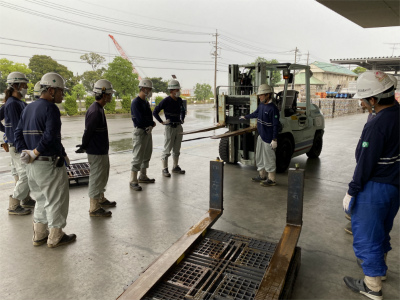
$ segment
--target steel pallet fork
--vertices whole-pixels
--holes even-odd
[[[289,298],[300,266],[301,254],[301,249],[296,246],[300,235],[302,224],[304,180],[304,170],[298,169],[290,169],[288,177],[289,184],[287,206],[287,223],[278,244],[245,236],[233,234],[211,229],[213,225],[223,213],[223,190],[224,164],[221,160],[210,161],[210,208],[197,224],[193,226],[176,242],[150,265],[118,298],[119,300],[182,299],[285,299]]]

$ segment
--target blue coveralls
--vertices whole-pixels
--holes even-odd
[[[348,194],[355,198],[354,205],[350,208],[353,237],[353,247],[356,257],[363,260],[362,267],[365,275],[371,277],[385,276],[387,268],[384,259],[384,254],[391,250],[389,234],[392,228],[394,219],[399,209],[400,202],[399,197],[399,170],[400,166],[399,125],[400,114],[399,105],[395,105],[382,110],[372,119],[365,124],[362,134],[356,149],[356,166],[352,180],[349,185]]]

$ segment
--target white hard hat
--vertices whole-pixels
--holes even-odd
[[[93,91],[96,95],[107,94],[112,94],[114,91],[111,82],[105,79],[99,79],[94,85]]]
[[[397,87],[397,82],[398,82],[397,78],[391,74],[388,74],[389,78],[393,81],[394,85],[394,86],[395,91]]]
[[[258,89],[257,95],[261,95],[266,94],[273,93],[274,91],[273,87],[272,87],[267,84],[261,84]]]
[[[34,93],[33,91],[34,97],[40,97],[41,93],[41,88],[40,81],[39,81],[35,84],[34,89]]]
[[[168,90],[170,90],[181,89],[179,81],[175,79],[174,79],[168,82]]]
[[[151,80],[146,78],[144,79],[142,79],[139,84],[139,88],[144,87],[149,88],[153,88],[153,84]]]
[[[46,88],[50,87],[55,88],[59,88],[66,89],[65,85],[65,81],[63,77],[60,75],[56,73],[52,72],[48,73],[47,73],[42,77],[40,82],[41,88]]]
[[[15,83],[28,83],[29,81],[26,76],[26,75],[20,72],[12,72],[7,76],[7,80],[6,82],[8,85],[9,86],[13,85]]]
[[[368,98],[373,96],[378,98],[378,103],[381,98],[386,98],[391,96],[391,92],[385,94],[381,94],[385,91],[394,86],[393,82],[387,74],[381,71],[375,70],[370,70],[372,71],[367,71],[363,73],[358,77],[357,82],[357,93],[352,98],[359,99]]]

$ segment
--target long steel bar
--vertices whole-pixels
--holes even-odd
[[[151,288],[181,259],[190,248],[202,235],[205,231],[213,225],[222,214],[223,208],[223,161],[210,161],[210,210],[201,218],[197,224],[193,226],[176,242],[144,271],[145,272],[116,299],[123,300],[141,300]]]
[[[210,131],[213,130],[225,127],[225,125],[218,124],[210,127],[209,127],[198,129],[193,130],[189,131],[182,132],[181,134],[184,135],[197,133]]]
[[[252,132],[257,130],[257,128],[255,127],[249,127],[247,128],[242,129],[234,131],[233,131],[226,133],[218,135],[212,136],[211,139],[216,139],[230,137],[241,135],[245,134],[246,133]]]
[[[304,184],[304,170],[298,169],[289,169],[288,180],[287,216],[287,224],[264,276],[255,298],[257,300],[266,300],[279,299],[284,287],[291,260],[292,260],[301,231],[302,225],[303,206]]]

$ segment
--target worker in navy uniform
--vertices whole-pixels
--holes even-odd
[[[367,122],[368,122],[374,118],[375,118],[376,114],[376,112],[372,113],[372,108],[370,103],[365,99],[360,99],[360,106],[366,109],[368,112]],[[346,233],[353,235],[352,230],[351,223],[352,222],[348,222],[344,229]],[[393,82],[394,84],[394,90],[396,90],[397,86],[397,80],[393,75],[389,74],[387,74]],[[351,215],[346,213],[345,216],[349,221],[351,221]]]
[[[5,151],[8,152],[9,152],[9,146],[7,137],[5,133],[5,128],[3,123],[2,123],[4,119],[4,111],[6,100],[6,98],[5,97],[4,103],[0,108],[0,131],[3,132],[4,132],[3,138],[3,142],[4,142],[2,145]],[[15,185],[16,185],[19,179],[19,177],[16,169],[13,162],[12,158],[10,156],[10,159],[11,173],[15,181]]]
[[[35,100],[39,99],[41,94],[40,87],[40,81],[39,81],[35,84],[33,93],[34,95],[34,100]]]
[[[277,147],[277,140],[279,128],[279,110],[273,102],[273,88],[267,84],[260,84],[257,94],[260,100],[260,103],[256,111],[248,115],[239,117],[242,119],[248,119],[257,118],[257,128],[259,136],[258,136],[256,148],[256,164],[259,175],[251,179],[255,182],[260,182],[261,185],[267,187],[276,185],[275,177],[276,173],[276,159],[275,150]]]
[[[47,242],[48,248],[53,248],[68,244],[76,240],[76,234],[67,235],[63,232],[68,214],[69,204],[69,180],[65,166],[70,164],[61,141],[61,122],[59,109],[56,104],[62,103],[65,87],[65,81],[58,73],[46,73],[41,80],[41,97],[27,106],[24,110],[15,133],[16,149],[21,152],[21,162],[26,164],[26,169],[30,190],[37,195],[33,221],[33,246],[39,246]]]
[[[20,72],[11,72],[7,78],[7,88],[5,92],[6,103],[4,105],[4,111],[5,133],[7,137],[9,148],[9,152],[11,156],[12,164],[15,168],[17,172],[18,179],[14,188],[13,194],[9,196],[9,206],[8,213],[11,215],[26,215],[31,213],[30,208],[35,208],[35,201],[29,196],[30,192],[25,167],[21,162],[20,158],[20,154],[15,147],[15,140],[14,133],[16,129],[23,111],[27,105],[22,99],[24,99],[27,92],[27,86],[28,80],[24,74]]]
[[[360,75],[357,81],[357,94],[353,97],[367,100],[376,116],[365,124],[356,149],[356,166],[352,180],[349,184],[349,188],[343,200],[343,208],[345,212],[351,214],[351,220],[353,236],[353,248],[359,265],[362,269],[365,276],[364,279],[356,279],[349,277],[344,277],[345,284],[354,292],[360,293],[372,299],[383,299],[382,288],[382,280],[386,279],[387,268],[386,259],[388,252],[392,249],[390,243],[390,232],[392,228],[394,219],[399,209],[400,204],[399,193],[400,145],[399,146],[400,126],[399,121],[400,111],[399,106],[394,97],[394,83],[387,74],[376,70],[366,72]]]
[[[85,118],[85,130],[82,139],[82,144],[77,146],[80,148],[75,153],[80,153],[87,152],[88,160],[90,166],[89,185],[89,192],[90,204],[89,215],[92,217],[109,217],[113,214],[109,211],[105,211],[104,207],[116,207],[116,201],[110,201],[104,196],[105,188],[108,182],[110,165],[109,160],[109,143],[107,123],[104,111],[104,106],[112,100],[114,90],[111,83],[108,80],[102,79],[95,82],[93,91],[96,100],[87,110]]]
[[[136,191],[141,191],[142,187],[138,183],[154,183],[156,179],[149,178],[147,175],[147,171],[152,154],[153,147],[152,140],[152,130],[157,124],[154,122],[148,99],[151,99],[153,86],[151,79],[142,79],[139,84],[139,95],[131,102],[131,116],[134,126],[132,142],[133,140],[133,151],[132,149],[133,156],[131,164],[131,170],[130,187]],[[140,176],[137,175],[140,170]]]
[[[185,112],[186,114],[182,99],[180,97],[180,83],[176,80],[171,80],[168,84],[170,95],[161,101],[155,108],[153,112],[154,117],[162,124],[165,125],[165,130],[164,134],[165,138],[164,143],[164,149],[161,156],[162,162],[162,175],[169,178],[171,175],[168,170],[168,158],[171,154],[171,149],[172,151],[173,164],[172,173],[185,174],[185,171],[180,168],[178,164],[179,160],[183,129],[181,124],[184,124]],[[164,110],[165,122],[160,118],[159,114],[161,110]]]

